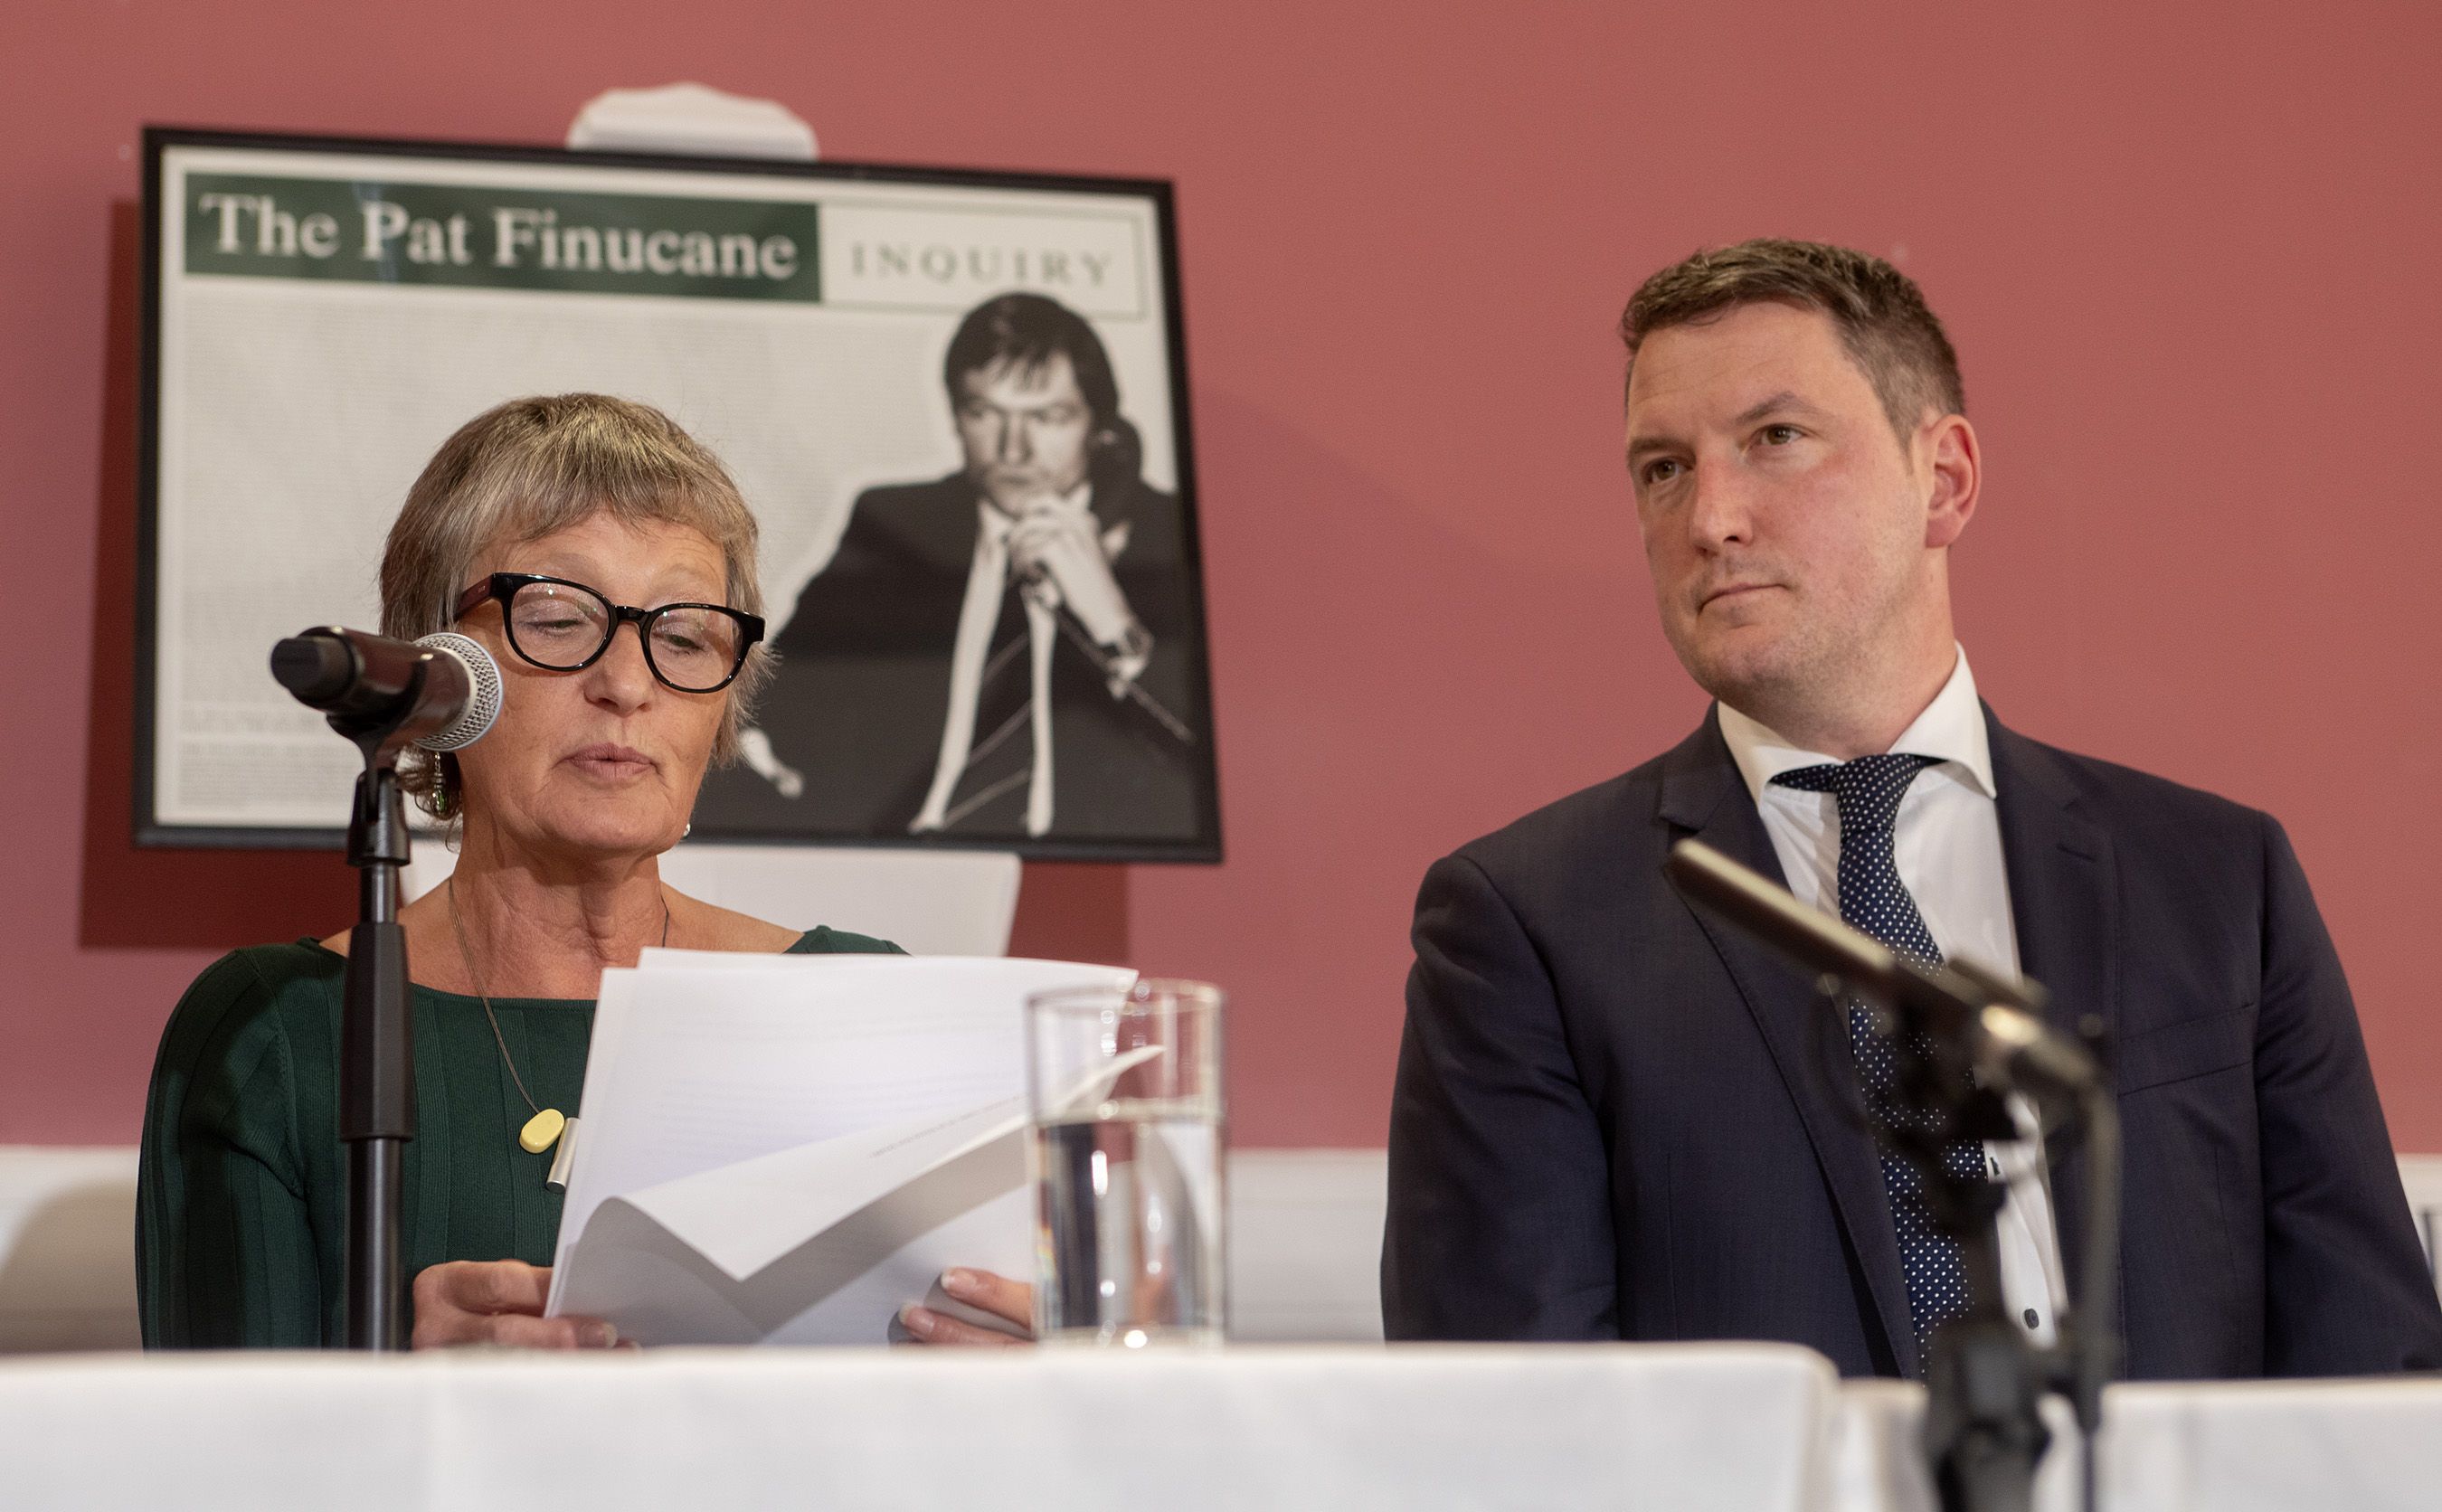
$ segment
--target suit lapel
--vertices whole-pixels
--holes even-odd
[[[1864,1129],[1845,1023],[1806,978],[1724,921],[1687,904],[1739,989],[1803,1122],[1851,1248],[1859,1258],[1887,1346],[1902,1374],[1921,1377],[1902,1264],[1878,1154]],[[1717,715],[1710,714],[1699,731],[1668,755],[1663,777],[1661,815],[1665,821],[1780,884],[1786,879],[1756,807],[1719,731]]]
[[[2077,788],[2052,751],[2001,727],[1985,710],[1995,771],[1998,818],[2022,973],[2049,990],[2048,1018],[2060,1031],[2075,1035],[2080,1018],[2092,1013],[2116,1034],[2119,1015],[2119,963],[2116,909],[2118,884],[2111,836],[2078,811]],[[2082,1294],[2087,1181],[2083,1149],[2067,1156],[2051,1173],[2051,1204],[2065,1271],[2072,1295]],[[2124,1284],[2123,1317],[2112,1321],[2124,1339]]]

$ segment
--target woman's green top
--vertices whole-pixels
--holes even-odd
[[[190,988],[170,1020],[151,1080],[141,1148],[137,1241],[141,1327],[147,1347],[336,1346],[342,1342],[347,1157],[337,1129],[343,957],[308,941],[239,950],[216,962]],[[517,1259],[543,1266],[553,1263],[563,1198],[545,1185],[551,1156],[524,1153],[516,1138],[532,1114],[511,1080],[479,998],[412,987],[417,1133],[403,1151],[402,1264],[407,1277],[441,1261]],[[508,1053],[538,1105],[577,1113],[595,1004],[590,1000],[492,998]],[[795,941],[790,954],[896,953],[895,945],[819,927]]]

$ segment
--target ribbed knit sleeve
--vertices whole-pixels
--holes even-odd
[[[284,974],[277,986],[265,980],[255,952],[239,952],[215,962],[190,989],[171,1018],[152,1078],[142,1139],[137,1237],[142,1334],[148,1347],[319,1346],[322,1341],[323,1311],[317,1249],[295,1134],[294,1068],[281,1011],[282,994],[329,994],[329,978]]]

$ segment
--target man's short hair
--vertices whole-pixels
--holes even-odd
[[[1117,418],[1119,404],[1116,380],[1110,359],[1098,336],[1084,319],[1051,298],[1027,293],[1011,293],[998,296],[975,308],[962,319],[944,355],[943,378],[954,407],[962,398],[961,382],[967,374],[1002,365],[1024,378],[1038,374],[1055,355],[1066,355],[1098,429]]]
[[[1631,365],[1644,341],[1662,329],[1700,322],[1740,305],[1770,301],[1820,312],[1832,319],[1848,352],[1870,381],[1895,431],[1904,444],[1930,410],[1937,415],[1966,412],[1963,387],[1954,348],[1915,282],[1886,261],[1850,248],[1796,240],[1764,238],[1697,253],[1652,275],[1637,289],[1621,317],[1620,330]]]

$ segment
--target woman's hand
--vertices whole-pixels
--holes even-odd
[[[606,1349],[618,1344],[616,1327],[599,1319],[542,1316],[549,1290],[552,1269],[506,1260],[494,1262],[451,1262],[428,1266],[413,1282],[414,1324],[410,1346],[416,1349],[472,1344],[544,1349]]]
[[[957,1301],[1010,1321],[1022,1332],[1016,1339],[995,1330],[979,1327],[919,1304],[910,1304],[901,1310],[900,1321],[918,1342],[929,1345],[1011,1347],[1031,1344],[1032,1286],[986,1271],[954,1268],[942,1272],[941,1288]]]

